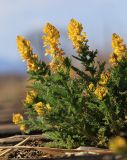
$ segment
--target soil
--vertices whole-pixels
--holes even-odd
[[[112,157],[110,154],[110,156],[106,155],[107,156],[101,155],[95,155],[89,154],[78,156],[71,155],[69,156],[58,155],[58,154],[51,155],[47,153],[45,153],[42,151],[41,151],[34,149],[14,149],[12,150],[8,153],[1,159],[0,160],[19,160],[17,159],[26,160],[115,160],[113,155]],[[24,146],[42,147],[42,144],[47,141],[46,140],[39,138],[35,137],[37,138],[32,137],[32,138],[25,142],[23,145]],[[13,146],[17,143],[9,143],[11,144],[7,143],[9,144],[3,144],[3,146],[11,146],[9,145]],[[0,146],[2,146],[1,144]]]
[[[16,149],[8,155],[8,159],[15,159],[13,158],[18,159],[39,159],[43,157],[47,157],[48,155],[48,157],[50,156],[41,151],[39,151],[35,149]],[[34,138],[32,139],[27,141],[24,145],[25,146],[30,146],[37,147],[35,146],[41,147],[44,141],[45,140],[40,139],[36,139]]]

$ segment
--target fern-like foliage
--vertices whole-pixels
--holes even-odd
[[[69,36],[73,43],[74,47],[78,52],[77,56],[71,56],[82,64],[82,69],[72,65],[71,58],[63,56],[64,52],[59,46],[59,33],[55,27],[48,23],[47,27],[44,31],[46,35],[42,38],[45,40],[45,45],[49,47],[46,51],[52,56],[53,60],[48,64],[33,58],[32,50],[29,45],[29,41],[25,41],[21,36],[18,40],[22,40],[19,44],[19,48],[22,53],[24,58],[30,63],[31,70],[28,72],[33,82],[31,88],[34,90],[28,94],[24,103],[25,113],[27,118],[18,124],[24,124],[26,127],[26,132],[39,130],[42,131],[42,136],[49,140],[49,142],[45,143],[45,146],[65,148],[75,148],[84,145],[92,146],[107,147],[109,139],[113,136],[120,135],[127,136],[127,54],[127,49],[118,35],[113,35],[113,48],[115,48],[111,58],[112,64],[106,71],[105,66],[105,62],[101,62],[96,60],[98,52],[97,50],[91,51],[85,36],[81,33],[83,28],[81,24],[72,19],[69,28]],[[22,45],[25,45],[25,54],[24,49]],[[72,77],[71,73],[75,74]],[[122,43],[115,43],[119,41]],[[26,56],[27,53],[30,57]],[[117,54],[116,51],[120,51]],[[22,119],[21,115],[19,119]],[[29,54],[26,52],[30,51]],[[34,55],[35,58],[38,57]],[[123,53],[123,49],[125,49]],[[17,125],[17,118],[16,123]]]

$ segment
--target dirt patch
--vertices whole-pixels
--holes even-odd
[[[115,160],[115,158],[114,156],[110,154],[93,154],[89,153],[85,151],[85,152],[73,149],[71,150],[55,148],[51,148],[43,147],[44,143],[49,141],[45,139],[43,139],[41,135],[32,135],[30,136],[26,135],[23,135],[19,136],[15,136],[11,138],[6,139],[6,138],[0,140],[0,146],[10,146],[5,148],[9,149],[10,148],[10,151],[5,153],[2,160],[14,160],[18,159],[27,160],[42,160],[40,159],[45,160],[104,160],[104,158],[108,160]],[[88,152],[88,150],[93,152],[93,150],[97,152],[97,150],[100,150],[99,148],[93,147],[84,147]],[[107,150],[102,150],[101,151],[101,153],[102,153],[102,151],[104,152]],[[15,148],[11,148],[13,146],[15,146]],[[79,154],[79,153],[83,153],[84,154]],[[6,150],[7,149],[3,150],[6,151]],[[107,153],[109,153],[108,151]],[[18,144],[20,145],[17,145]],[[68,153],[70,154],[67,154]]]
[[[39,151],[35,149],[14,149],[16,150],[12,150],[14,151],[10,153],[6,156],[6,159],[15,159],[13,158],[18,159],[38,159],[47,158],[45,157],[49,158],[53,158],[53,156],[49,154],[45,153],[41,151]],[[25,146],[42,147],[44,142],[46,142],[46,140],[42,139],[38,138],[40,139],[33,138],[32,139],[27,141],[24,145]]]

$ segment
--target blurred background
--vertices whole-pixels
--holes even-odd
[[[125,42],[127,42],[127,20],[126,22],[127,10],[126,8],[127,4],[126,0],[89,0],[0,0],[0,61],[0,136],[7,134],[5,133],[11,134],[19,132],[18,128],[14,125],[13,125],[11,121],[13,113],[22,112],[23,108],[22,106],[22,102],[25,96],[25,89],[27,85],[26,65],[21,59],[16,47],[16,35],[22,35],[31,41],[32,47],[34,48],[34,52],[39,54],[44,61],[48,61],[49,57],[44,57],[44,50],[42,47],[43,44],[41,39],[42,33],[42,28],[47,21],[53,24],[57,27],[61,34],[61,46],[65,51],[67,55],[75,54],[70,41],[68,40],[67,33],[67,26],[71,18],[75,18],[82,23],[84,27],[84,31],[87,33],[91,49],[98,49],[99,53],[99,58],[107,61],[108,57],[111,52],[111,35],[115,32],[119,34],[124,38]]]

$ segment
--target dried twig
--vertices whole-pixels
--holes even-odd
[[[24,140],[24,138],[26,138],[30,136],[30,140],[32,138],[43,138],[42,135],[16,135],[14,136],[13,136],[5,138],[1,138],[0,140],[0,144],[14,143],[18,142],[17,143],[20,141]]]
[[[41,147],[26,146],[8,146],[4,147],[0,147],[0,149],[18,149],[16,148],[21,149],[34,149],[42,151],[48,153],[52,154],[56,153],[54,154],[59,153],[59,154],[62,153],[60,154],[73,153],[79,153],[83,152],[81,153],[92,154],[104,154],[102,155],[109,154],[107,155],[112,154],[113,154],[113,152],[109,150],[103,149],[92,150],[88,149],[81,150],[73,149],[61,149],[55,148]]]
[[[18,147],[23,144],[30,138],[30,136],[25,139],[19,143],[14,146],[10,146],[6,148],[6,147],[3,147],[3,148],[1,147],[0,149],[2,149],[3,152],[0,154],[0,157],[5,155],[6,153],[10,152],[13,148],[10,147],[15,147],[15,150]],[[6,150],[4,150],[5,148]],[[4,151],[3,150],[4,150]]]

